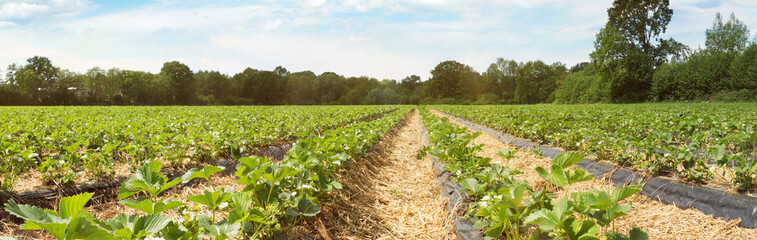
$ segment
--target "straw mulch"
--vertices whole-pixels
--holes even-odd
[[[453,228],[449,212],[445,210],[446,199],[441,197],[429,159],[417,160],[415,156],[424,143],[418,111],[414,110],[399,131],[384,138],[372,152],[341,173],[338,179],[343,185],[343,189],[334,192],[333,203],[325,207],[315,219],[308,220],[306,225],[299,229],[302,238],[311,239],[455,239],[451,232]]]
[[[757,229],[738,227],[739,220],[728,221],[712,217],[694,209],[681,209],[673,205],[664,204],[642,195],[629,197],[633,210],[626,216],[619,218],[615,221],[615,226],[618,231],[626,233],[634,227],[639,227],[648,233],[650,239],[757,239]],[[538,165],[548,169],[551,159],[536,155],[526,150],[521,149],[518,153],[519,157],[507,161],[495,154],[504,148],[515,149],[517,148],[504,144],[486,133],[484,133],[473,141],[477,144],[485,144],[483,151],[478,155],[482,157],[490,157],[495,162],[522,170],[523,174],[516,176],[516,178],[529,181],[534,189],[542,189],[548,185],[534,170]],[[593,180],[575,184],[570,187],[570,191],[585,191],[593,189],[613,189],[615,185],[602,179]],[[564,189],[549,189],[556,196],[561,197],[565,195]]]

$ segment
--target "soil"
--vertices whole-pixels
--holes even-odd
[[[626,216],[618,218],[615,222],[616,229],[621,232],[627,232],[634,227],[639,227],[649,234],[649,239],[757,239],[757,229],[742,228],[738,226],[739,221],[735,220],[729,221],[712,217],[696,210],[688,209],[681,209],[673,205],[667,205],[638,194],[629,198],[633,208]],[[479,156],[492,158],[494,163],[507,164],[512,168],[518,168],[524,172],[515,178],[529,181],[534,189],[541,189],[547,186],[546,181],[539,176],[534,169],[538,166],[548,169],[551,159],[539,156],[527,150],[520,149],[517,157],[508,161],[496,155],[498,151],[507,148],[514,150],[515,147],[504,144],[486,133],[482,133],[473,143],[485,145]],[[570,191],[583,191],[595,189],[614,189],[612,183],[602,179],[594,179],[590,181],[578,183],[571,186]],[[553,188],[549,190],[556,196],[561,197],[565,194],[564,189]],[[450,120],[462,127],[460,123]]]

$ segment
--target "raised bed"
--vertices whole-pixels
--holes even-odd
[[[114,198],[117,194],[117,189],[127,177],[125,176],[118,176],[111,180],[105,180],[92,183],[80,184],[59,189],[50,188],[33,190],[10,194],[4,196],[0,194],[0,205],[4,204],[9,199],[13,199],[17,202],[23,204],[28,204],[43,207],[53,206],[55,204],[54,200],[64,197],[86,192],[91,192],[96,193],[92,199],[92,203],[102,203]],[[266,146],[253,153],[244,155],[245,157],[255,155],[261,157],[268,157],[276,161],[281,161],[285,155],[292,147],[292,144],[297,140],[291,140],[282,143]],[[215,163],[226,168],[221,174],[233,174],[236,170],[236,166],[237,162],[227,159],[220,159]],[[393,109],[350,122],[352,123],[372,121],[380,118],[397,110]],[[186,171],[170,171],[162,170],[169,178],[169,180],[182,176]],[[194,182],[179,185],[178,187],[182,187],[193,184]]]
[[[749,228],[757,228],[757,197],[731,193],[723,189],[703,186],[689,183],[665,177],[656,177],[648,176],[627,168],[623,168],[608,162],[587,158],[578,164],[578,167],[590,172],[597,178],[607,178],[616,186],[623,186],[642,180],[643,184],[641,194],[666,204],[674,204],[682,209],[693,208],[711,216],[732,220],[741,220],[739,226]],[[524,149],[540,148],[542,156],[553,159],[560,154],[566,152],[561,149],[546,145],[542,145],[526,139],[516,137],[473,122],[468,121],[446,113],[435,111],[464,125],[470,129],[486,133],[504,143]]]
[[[54,200],[64,197],[78,194],[86,192],[91,192],[96,193],[92,199],[92,203],[99,203],[106,202],[110,199],[115,198],[118,192],[118,188],[127,177],[125,176],[120,176],[111,180],[107,180],[91,183],[77,185],[59,189],[39,189],[16,193],[4,197],[0,197],[0,205],[4,204],[8,199],[13,199],[17,202],[23,204],[29,204],[38,206],[55,205]],[[292,143],[284,143],[276,145],[268,146],[257,152],[246,156],[255,155],[261,157],[269,157],[275,160],[281,161],[286,153],[292,148]],[[216,164],[227,168],[221,174],[233,174],[236,170],[236,166],[237,162],[227,159],[219,159]],[[162,171],[172,180],[183,175],[185,171]],[[194,184],[194,182],[190,182],[186,184],[181,184],[176,187],[182,187]]]
[[[465,195],[460,189],[459,185],[451,179],[451,173],[445,169],[445,164],[439,161],[437,157],[432,155],[427,155],[432,162],[432,168],[438,184],[440,188],[440,194],[444,197],[448,199],[446,207],[447,211],[454,212],[451,216],[454,228],[453,231],[457,238],[463,240],[481,240],[484,236],[481,231],[475,228],[473,222],[464,216],[465,210],[467,203],[465,203]],[[422,129],[426,145],[430,144],[425,126]]]

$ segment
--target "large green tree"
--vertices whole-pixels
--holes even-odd
[[[320,98],[319,100],[320,104],[339,104],[339,100],[346,94],[348,90],[345,83],[346,82],[344,77],[332,72],[326,72],[318,76],[315,80],[315,86],[318,91]]]
[[[568,70],[560,63],[556,63],[551,66],[538,59],[537,61],[528,62],[522,65],[518,68],[516,81],[517,86],[514,93],[515,101],[519,103],[525,103],[529,104],[538,103],[551,102],[555,100],[554,92],[557,90],[557,83],[565,74]]]
[[[402,79],[399,85],[400,89],[401,98],[400,103],[405,104],[419,104],[421,99],[421,90],[422,84],[420,76],[415,75],[411,75]]]
[[[34,57],[27,59],[27,64],[22,66],[17,66],[13,65],[9,66],[9,72],[12,76],[8,79],[11,84],[16,85],[18,89],[24,93],[30,104],[52,104],[51,97],[57,90],[59,77],[60,68],[53,65],[51,60],[46,57],[34,56]]]
[[[366,98],[371,90],[378,87],[379,82],[376,78],[362,77],[351,77],[346,79],[346,85],[349,90],[345,95],[341,97],[340,102],[343,104],[355,105],[362,104],[366,104],[367,100]]]
[[[286,85],[284,77],[279,73],[272,71],[261,71],[250,68],[246,68],[242,73],[235,74],[234,78],[241,86],[241,91],[240,96],[252,100],[254,104],[269,105],[278,104],[283,101],[284,89]]]
[[[238,94],[236,90],[233,86],[230,77],[217,71],[200,71],[195,74],[195,78],[197,79],[199,87],[199,91],[206,103],[219,104],[229,104],[229,98],[233,95]]]
[[[673,14],[673,10],[669,8],[669,0],[615,0],[612,7],[608,9],[608,22],[597,35],[595,43],[595,50],[591,55],[592,61],[596,64],[604,82],[610,85],[611,96],[615,102],[634,102],[646,99],[653,75],[656,67],[666,62],[669,55],[680,51],[683,45],[672,39],[662,39],[658,36],[663,34]]]
[[[194,104],[196,97],[196,87],[194,75],[188,66],[177,61],[172,61],[164,63],[164,64],[161,70],[161,76],[168,80],[170,88],[172,89],[172,98],[176,104]]]
[[[750,34],[747,26],[741,21],[736,18],[734,13],[731,13],[729,20],[724,24],[721,14],[717,13],[712,27],[706,30],[706,38],[705,45],[708,51],[721,52],[738,53],[746,49]]]
[[[498,58],[495,63],[492,63],[483,75],[483,78],[486,92],[494,95],[501,99],[508,100],[514,99],[514,95],[517,84],[516,85],[517,72],[520,66],[515,60],[506,60],[502,58]]]
[[[288,104],[305,105],[317,104],[319,100],[316,96],[315,85],[315,80],[317,76],[311,71],[305,71],[303,72],[298,72],[287,75],[286,79],[287,78],[285,91],[285,95]]]
[[[705,79],[711,86],[706,92],[707,94],[727,90],[738,90],[743,87],[739,80],[732,78],[730,69],[733,61],[747,48],[748,41],[750,33],[746,25],[735,17],[735,14],[731,13],[729,20],[724,23],[721,14],[717,13],[715,19],[711,28],[706,30],[706,39],[705,43],[706,49],[706,53],[702,53],[707,57],[707,64],[702,66],[710,75],[705,75]],[[732,72],[735,74],[741,74],[737,72]]]
[[[438,99],[455,99],[459,101],[470,100],[474,100],[477,95],[483,92],[483,83],[479,74],[473,70],[470,66],[454,61],[446,61],[437,65],[431,72],[432,76],[426,84],[426,96]]]

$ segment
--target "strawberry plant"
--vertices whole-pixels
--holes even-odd
[[[94,218],[90,213],[83,210],[83,208],[92,196],[92,193],[85,193],[77,195],[63,198],[59,201],[58,212],[31,206],[23,205],[18,205],[12,198],[5,206],[5,210],[9,213],[26,221],[21,229],[27,230],[42,229],[48,232],[57,239],[101,239],[110,237],[107,231],[99,228],[94,223]]]
[[[716,164],[723,168],[733,188],[739,191],[753,190],[756,185],[754,179],[757,174],[750,164],[755,158],[757,139],[754,105],[737,103],[731,104],[712,103],[704,104],[686,104],[581,105],[489,106],[434,106],[435,109],[482,124],[509,134],[533,140],[542,144],[551,144],[569,150],[578,150],[587,155],[594,155],[602,159],[613,161],[619,165],[632,167],[660,175],[675,174],[686,180],[703,183],[718,175],[712,172],[711,164]],[[732,161],[718,163],[710,153],[719,146],[728,146],[725,155],[735,155]]]
[[[550,184],[564,188],[564,194],[560,201],[554,202],[555,197],[545,189],[537,191],[531,188],[528,182],[515,179],[514,175],[520,174],[519,170],[490,163],[490,159],[475,156],[483,147],[478,144],[469,144],[482,133],[465,133],[465,129],[449,122],[444,118],[435,117],[424,108],[421,113],[426,128],[429,132],[429,138],[431,145],[420,150],[418,158],[431,153],[444,163],[470,201],[466,216],[472,220],[474,227],[482,229],[487,239],[495,239],[504,236],[505,239],[539,239],[543,238],[574,239],[647,239],[646,234],[639,229],[634,229],[627,235],[616,232],[613,224],[614,220],[631,210],[630,204],[619,204],[622,200],[640,191],[639,186],[635,185],[615,189],[611,192],[596,190],[585,192],[571,192],[570,185],[580,182],[590,180],[594,177],[584,169],[570,168],[585,159],[580,153],[563,153],[551,161],[549,170],[537,166],[536,172]],[[515,151],[503,150],[497,154],[506,159],[515,157]]]
[[[65,185],[73,182],[77,175],[87,175],[102,179],[114,178],[114,169],[121,164],[133,166],[130,170],[135,171],[137,167],[158,158],[176,168],[180,168],[188,160],[210,165],[219,157],[238,159],[263,146],[293,139],[296,133],[305,132],[317,133],[398,108],[397,106],[296,106],[176,107],[3,107],[3,119],[0,123],[0,160],[14,165],[0,164],[0,168],[4,168],[2,188],[11,191],[17,178],[31,168],[38,169],[44,176],[46,181],[54,185]]]
[[[143,239],[147,237],[170,239],[224,239],[228,238],[255,239],[288,238],[296,224],[305,218],[317,215],[322,210],[323,198],[328,198],[327,192],[341,188],[341,184],[335,180],[335,174],[340,169],[361,156],[406,115],[409,107],[369,122],[356,122],[343,127],[324,131],[321,135],[309,135],[299,140],[282,162],[274,163],[270,159],[254,156],[240,157],[236,172],[237,182],[245,186],[242,190],[212,186],[211,180],[212,175],[222,171],[224,167],[208,166],[201,169],[191,169],[180,177],[172,179],[161,173],[163,163],[159,161],[150,161],[139,167],[136,172],[121,184],[118,196],[120,204],[140,211],[145,214],[119,215],[111,219],[94,219],[88,212],[81,210],[91,197],[91,193],[64,198],[61,202],[60,213],[24,205],[19,205],[12,201],[5,205],[7,211],[25,220],[25,229],[43,229],[60,239]],[[166,199],[164,193],[180,183],[187,183],[195,179],[200,179],[211,183],[210,189],[204,189],[202,194],[186,197],[186,201]],[[170,131],[188,131],[182,125],[172,126]],[[180,216],[177,220],[168,216],[171,210]],[[174,138],[165,136],[153,138],[158,140]],[[139,152],[138,148],[128,147],[132,151]]]

